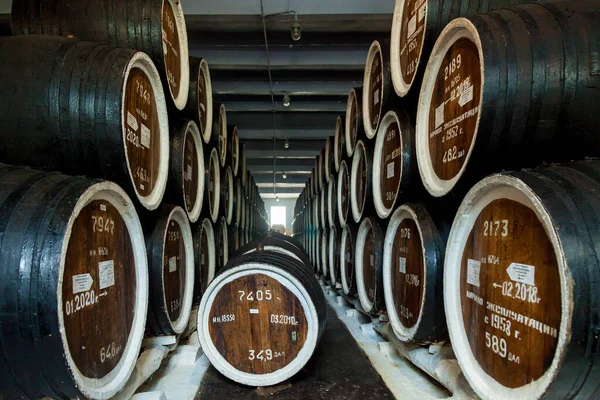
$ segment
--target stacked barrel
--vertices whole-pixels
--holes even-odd
[[[296,205],[295,232],[308,250],[318,276],[371,316],[385,314],[399,341],[420,345],[449,340],[467,381],[482,399],[599,398],[598,337],[600,316],[598,208],[600,198],[600,142],[600,113],[594,100],[600,93],[600,77],[595,46],[600,33],[600,7],[597,2],[585,0],[566,2],[396,0],[391,40],[375,40],[368,53],[363,87],[350,89],[346,114],[337,119],[334,136],[328,141],[333,148],[329,180],[323,189],[317,167]],[[335,205],[323,212],[322,192],[327,206],[330,189],[335,195]],[[319,256],[325,245],[331,250],[329,260]]]
[[[185,21],[179,0],[117,2],[111,5],[99,0],[49,2],[14,0],[12,14],[13,36],[0,38],[0,96],[8,101],[0,109],[0,222],[0,356],[0,398],[111,398],[125,386],[134,368],[145,335],[180,335],[186,330],[192,308],[209,283],[243,241],[229,239],[244,237],[246,242],[267,230],[264,205],[244,163],[237,127],[227,125],[225,106],[213,103],[209,67],[204,59],[189,57]]]

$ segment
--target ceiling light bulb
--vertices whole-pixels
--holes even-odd
[[[302,29],[300,22],[297,18],[297,16],[296,15],[293,21],[292,20],[291,29],[291,36],[294,41],[298,41],[301,39]]]
[[[285,179],[287,178],[287,174],[284,172],[283,171],[282,178]]]
[[[276,201],[279,202],[280,200],[278,194],[276,197]]]
[[[291,99],[289,95],[287,94],[285,94],[283,98],[283,103],[284,107],[289,107],[291,103]]]
[[[291,146],[290,145],[288,139],[286,139],[284,144],[284,148],[287,149]]]

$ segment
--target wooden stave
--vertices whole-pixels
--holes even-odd
[[[149,288],[151,294],[148,309],[147,327],[153,334],[161,336],[166,335],[181,334],[187,327],[190,318],[193,296],[195,277],[194,254],[192,232],[186,213],[181,207],[163,204],[151,220],[144,224],[145,237],[149,271]],[[174,321],[169,316],[164,284],[164,255],[168,226],[171,221],[177,222],[181,228],[182,238],[185,248],[185,260],[186,278],[182,308],[179,318]]]
[[[327,137],[324,150],[324,156],[323,161],[324,167],[323,171],[324,177],[324,183],[327,184],[330,182],[330,178],[332,170],[332,166],[331,162],[332,158],[332,151],[331,147],[333,142],[332,137]]]
[[[326,199],[327,206],[327,210],[328,224],[330,227],[338,223],[337,200],[336,179],[333,173],[330,177],[329,183],[327,189],[327,201]]]
[[[239,136],[239,131],[237,126],[229,126],[228,129],[230,133],[228,139],[228,143],[230,147],[230,153],[229,157],[230,163],[234,177],[237,177],[238,171],[240,168],[241,162],[240,158],[241,150]]]
[[[329,246],[328,251],[328,258],[330,277],[330,284],[333,288],[337,288],[341,286],[340,265],[340,253],[341,231],[339,227],[335,225],[329,226],[329,237],[328,242]]]
[[[311,262],[307,253],[300,244],[294,239],[281,234],[275,231],[269,231],[269,232],[239,248],[233,257],[238,257],[251,253],[258,252],[261,245],[264,251],[270,251],[280,253],[290,257],[295,258],[306,265],[311,265]]]
[[[195,304],[200,299],[209,283],[211,282],[215,275],[217,270],[216,261],[217,260],[214,229],[210,218],[201,218],[194,227],[193,236],[195,271],[195,285],[194,292]],[[208,263],[207,268],[207,278],[208,282],[203,282],[203,271],[201,267],[201,258],[203,253],[201,247],[201,241],[202,235],[207,235],[208,253],[207,259]]]
[[[350,171],[347,165],[348,165],[347,160],[342,160],[342,162],[338,176],[337,183],[337,193],[336,197],[339,223],[341,227],[344,227],[348,222],[351,211],[350,200],[346,200],[348,203],[345,214],[343,211],[342,202],[343,180],[348,182],[348,192],[346,198],[351,197],[350,180]]]
[[[3,326],[10,333],[21,332],[18,338],[7,337],[0,328],[0,369],[4,373],[0,388],[3,394],[12,397],[68,397],[82,396],[101,399],[111,397],[124,387],[133,371],[142,341],[147,310],[148,292],[147,262],[143,239],[142,228],[132,201],[121,188],[111,182],[87,179],[0,165],[1,188],[0,193],[0,223],[2,231],[13,231],[11,235],[3,235],[0,249],[5,246],[12,252],[7,256],[0,251],[0,258],[4,258],[4,278],[3,297],[7,299],[11,292],[17,292],[14,283],[22,280],[31,281],[27,288],[18,291],[21,305],[33,304],[27,300],[30,291],[37,291],[37,297],[46,301],[34,305],[35,310],[10,311],[7,302],[3,307],[5,311],[0,317]],[[89,379],[82,374],[67,351],[68,347],[64,334],[62,307],[51,306],[58,300],[59,273],[66,250],[65,246],[76,218],[85,206],[95,200],[104,200],[117,208],[135,245],[136,294],[131,332],[120,361],[110,373],[99,379]],[[20,276],[11,278],[10,261],[19,263],[19,253],[24,244],[28,253],[35,250],[37,255],[29,254],[28,261],[29,269],[17,268],[16,273]],[[26,243],[27,235],[36,234],[36,229],[47,233],[51,236],[49,242],[43,242],[39,236],[35,248]],[[47,288],[26,277],[26,273],[40,275]],[[23,313],[32,312],[31,322]],[[32,339],[33,343],[24,342],[25,337]],[[12,358],[14,362],[4,365]],[[37,368],[31,364],[35,359]],[[9,373],[9,368],[18,370]],[[43,251],[44,257],[39,259]]]
[[[346,157],[352,157],[354,150],[357,141],[365,136],[363,120],[362,97],[363,86],[359,87],[351,88],[349,93],[346,110],[344,128]],[[356,102],[357,120],[356,125],[357,131],[355,135],[351,132],[352,120],[353,102]]]
[[[571,5],[559,2],[528,4],[454,20],[445,28],[433,49],[439,51],[442,42],[454,30],[467,28],[479,41],[480,53],[485,53],[482,77],[486,83],[482,92],[482,112],[479,117],[479,127],[468,154],[466,162],[458,176],[458,182],[445,183],[436,179],[427,162],[419,162],[426,157],[418,157],[420,171],[427,190],[437,198],[452,190],[460,194],[468,190],[470,185],[489,173],[505,169],[537,166],[542,161],[565,161],[600,154],[598,143],[588,134],[594,130],[590,127],[596,123],[595,114],[588,110],[590,94],[576,96],[574,92],[586,86],[579,81],[564,79],[564,88],[553,76],[584,76],[589,77],[587,90],[596,87],[587,71],[590,54],[583,44],[591,40],[579,27],[583,26],[594,32],[592,21],[595,15],[590,2],[582,1]],[[556,62],[556,59],[543,59],[547,53],[573,61],[564,63],[557,74],[550,74],[542,79],[534,76],[533,81],[541,82],[548,78],[549,82],[542,88],[538,82],[530,91],[518,85],[515,71],[507,69],[505,65],[524,65]],[[430,83],[424,79],[419,101],[418,126],[423,126],[423,116],[426,112],[424,93],[429,92]],[[522,42],[521,37],[545,37],[545,41]],[[515,117],[516,109],[524,109],[534,116]],[[528,82],[533,72],[527,72],[518,77],[519,82]],[[566,132],[578,132],[578,140],[566,139]],[[429,80],[436,67],[429,65],[425,72]],[[498,94],[493,89],[498,87],[508,92],[504,103],[504,94]],[[419,143],[423,138],[417,131],[417,151],[421,154]],[[549,117],[543,120],[538,118],[540,113]],[[505,40],[512,51],[506,51]],[[440,56],[432,51],[432,59]],[[501,158],[512,157],[508,162]],[[468,163],[475,167],[464,168]],[[520,150],[515,156],[512,150]]]
[[[201,213],[204,200],[204,154],[201,136],[196,123],[191,120],[183,120],[175,126],[171,135],[169,170],[169,177],[163,201],[173,204],[180,205],[185,210],[191,223],[196,222]],[[185,161],[183,155],[188,133],[193,137],[196,147],[198,174],[198,184],[196,196],[196,201],[193,206],[191,211],[187,211],[184,188],[184,184],[186,172],[184,166]]]
[[[375,210],[379,218],[386,219],[391,215],[398,201],[414,188],[413,181],[417,180],[416,177],[418,168],[416,159],[415,136],[414,126],[411,121],[407,113],[403,111],[390,110],[382,117],[375,141],[373,153],[372,170],[372,180],[373,184],[371,193]],[[394,122],[398,124],[400,140],[400,154],[401,172],[397,190],[391,207],[386,207],[383,203],[382,189],[380,183],[380,176],[383,172],[383,169],[378,167],[381,163],[386,128]]]
[[[319,154],[317,157],[317,165],[316,163],[317,171],[317,183],[318,191],[322,191],[324,187],[325,179],[324,180],[325,160],[324,161],[325,156],[324,149],[321,149]]]
[[[247,163],[246,152],[246,148],[245,143],[240,142],[241,149],[240,152],[240,158],[241,162],[240,167],[238,171],[238,175],[237,176],[241,178],[242,183],[242,187],[245,187],[246,183],[245,178],[246,180]]]
[[[236,198],[235,187],[233,178],[233,174],[231,166],[228,166],[220,171],[222,172],[220,188],[221,190],[220,196],[220,200],[219,202],[221,207],[220,214],[226,218],[227,225],[231,225],[234,221],[234,210],[236,206]]]
[[[114,9],[102,1],[98,0],[93,3],[64,0],[54,0],[47,4],[42,0],[31,1],[25,0],[15,0],[12,6],[12,26],[13,34],[32,35],[45,35],[73,37],[94,42],[105,43],[120,47],[137,49],[149,55],[157,66],[164,86],[168,87],[171,100],[178,110],[184,109],[188,98],[190,75],[188,60],[188,44],[185,18],[179,1],[168,0],[173,12],[179,40],[180,69],[181,79],[178,85],[180,89],[178,95],[174,97],[167,78],[163,49],[162,25],[163,3],[140,1],[134,3],[122,4],[122,9]],[[49,18],[40,18],[36,15],[42,9]],[[128,18],[131,14],[135,15],[139,20]],[[110,22],[108,17],[116,17]]]
[[[354,222],[360,223],[363,219],[366,216],[375,214],[375,208],[373,198],[373,184],[372,180],[373,172],[373,152],[372,143],[366,142],[358,140],[352,160],[352,166],[350,172],[350,206],[351,212]],[[357,191],[356,189],[359,158],[364,154],[365,163],[365,171],[366,175],[364,192],[364,201],[362,202],[357,198]],[[362,204],[362,211],[360,206]]]
[[[355,271],[358,297],[362,307],[369,315],[378,315],[385,312],[385,303],[383,291],[383,243],[385,226],[380,223],[376,217],[366,217],[361,222],[358,229],[355,250]],[[369,230],[373,230],[375,246],[374,253],[375,271],[375,279],[374,298],[372,303],[369,299],[364,284],[363,267],[362,269],[366,236]]]
[[[190,79],[189,90],[187,102],[183,110],[183,114],[197,123],[204,144],[209,144],[212,132],[213,105],[212,86],[208,64],[205,59],[191,56],[189,57]],[[207,101],[205,113],[206,119],[206,124],[202,125],[202,111],[198,108],[199,101],[198,96],[200,84],[200,76],[203,72],[206,77],[206,87]]]
[[[219,220],[218,224],[216,225],[216,229],[215,246],[217,250],[217,261],[216,268],[217,272],[226,265],[229,259],[229,244],[228,225],[225,216],[222,216]]]
[[[339,173],[340,164],[344,157],[345,139],[345,135],[344,122],[346,117],[343,114],[337,117],[334,137],[333,144],[333,163],[335,172]]]
[[[464,225],[464,221],[460,221],[458,215],[462,215],[469,205],[474,204],[487,185],[505,185],[516,188],[523,193],[531,193],[534,197],[533,209],[547,216],[546,224],[552,223],[553,245],[560,244],[565,261],[571,260],[576,268],[567,272],[575,282],[588,282],[590,286],[574,284],[573,298],[578,298],[567,314],[571,316],[571,323],[579,325],[574,336],[560,351],[560,355],[554,357],[552,367],[547,370],[543,377],[550,372],[555,373],[554,377],[550,376],[550,380],[546,379],[541,388],[534,390],[521,387],[522,393],[511,393],[511,398],[573,398],[578,391],[572,387],[576,384],[584,385],[585,376],[590,370],[595,355],[589,353],[589,346],[581,346],[580,341],[593,342],[595,336],[588,324],[576,316],[588,317],[588,311],[577,311],[582,309],[589,310],[589,302],[595,303],[597,316],[600,298],[592,286],[597,284],[591,276],[598,277],[598,257],[593,248],[598,246],[590,240],[589,227],[591,223],[580,214],[584,208],[594,210],[592,221],[598,222],[598,213],[593,207],[579,204],[575,199],[594,197],[594,203],[598,205],[598,177],[590,177],[568,164],[564,167],[542,168],[538,170],[497,174],[489,176],[474,186],[461,205],[450,234],[446,256],[444,279],[444,292],[446,316],[449,326],[450,338],[465,376],[475,391],[484,398],[495,399],[506,394],[495,389],[492,395],[489,391],[481,392],[486,387],[474,383],[471,363],[463,359],[466,355],[458,353],[457,343],[464,341],[456,334],[455,321],[451,321],[454,299],[448,305],[448,295],[453,279],[451,266],[455,258],[457,247],[461,244],[455,242],[460,225]],[[579,176],[574,181],[586,179],[594,182],[593,194],[586,195],[587,188],[578,187],[564,176],[575,177],[574,173]],[[582,387],[589,393],[597,391],[597,371],[593,371],[592,382]],[[569,324],[564,322],[564,311],[561,320],[561,330]],[[557,371],[548,371],[562,362]],[[593,231],[597,237],[597,227],[593,226]],[[564,333],[558,333],[564,342]],[[567,170],[572,175],[563,175]],[[568,192],[569,188],[578,193]],[[587,251],[580,252],[583,246]],[[569,267],[564,265],[565,271]],[[567,336],[571,337],[572,331]]]
[[[325,228],[329,225],[328,206],[327,198],[328,196],[328,185],[325,185],[319,196],[320,224],[321,228]]]
[[[243,196],[243,190],[241,184],[241,180],[239,177],[234,180],[235,205],[234,210],[234,217],[231,223],[236,226],[240,226],[242,218]]]
[[[445,314],[440,312],[444,307],[443,298],[440,294],[443,290],[443,268],[445,249],[450,226],[449,222],[442,219],[432,217],[425,206],[419,203],[408,203],[400,206],[392,215],[385,234],[384,243],[383,266],[383,285],[386,310],[394,333],[400,341],[427,344],[444,341],[448,337],[446,325]],[[400,223],[399,218],[411,218],[416,224],[422,245],[426,287],[423,296],[420,315],[414,327],[408,328],[401,323],[394,301],[400,294],[395,293],[391,283],[392,257],[393,249],[396,244],[395,239]]]
[[[320,259],[321,275],[326,282],[330,281],[329,262],[328,252],[329,248],[328,242],[329,236],[329,229],[326,227],[322,229],[321,235],[320,250],[318,255]]]
[[[202,208],[201,216],[208,216],[215,225],[218,220],[220,208],[220,200],[221,184],[220,169],[217,148],[210,148],[209,156],[204,158],[205,165],[204,168],[204,191],[203,200],[204,200]],[[211,171],[215,176],[213,184],[213,200],[211,205],[209,192],[210,193]]]
[[[347,296],[354,297],[357,295],[357,286],[355,270],[355,255],[357,234],[358,230],[356,224],[352,223],[348,223],[342,230],[340,241],[340,274],[342,289],[343,293]],[[351,278],[349,283],[348,278],[346,273],[348,268],[347,262],[352,262],[350,267],[351,271]],[[348,253],[346,253],[346,247],[351,247],[352,253],[347,257]]]
[[[227,117],[226,108],[224,103],[214,103],[213,108],[213,127],[211,131],[211,135],[210,144],[217,149],[219,157],[219,164],[221,168],[224,168],[228,160],[229,133],[228,132]]]
[[[143,53],[64,38],[22,36],[0,39],[0,45],[7,53],[21,57],[17,64],[26,64],[33,68],[12,68],[10,63],[2,63],[1,74],[9,81],[20,81],[20,90],[15,92],[7,85],[2,85],[13,100],[1,109],[6,112],[0,116],[4,121],[0,133],[5,145],[0,148],[0,160],[14,164],[24,164],[43,169],[53,168],[68,173],[110,179],[121,185],[132,195],[136,196],[147,209],[155,209],[160,204],[167,184],[168,168],[168,123],[166,115],[166,105],[156,69],[149,58]],[[123,108],[123,93],[130,70],[140,67],[151,82],[156,102],[160,128],[157,180],[152,192],[144,197],[133,183],[126,151],[117,150],[120,144],[126,149],[125,121],[121,119]],[[58,107],[59,101],[72,106],[80,97],[89,101],[89,92],[94,92],[94,100],[106,108],[102,111],[79,106],[64,113]],[[30,98],[45,99],[49,102],[37,118],[30,118],[23,112]],[[75,80],[81,84],[78,91],[71,96],[72,87],[68,86],[68,91],[63,94],[61,80],[72,79],[76,76],[81,78]],[[92,150],[92,145],[113,150],[105,153]],[[62,70],[54,75],[52,65],[61,66]],[[110,120],[106,115],[119,116]],[[19,101],[18,94],[23,94],[23,99]],[[25,54],[24,48],[34,55]],[[69,132],[72,125],[76,133]],[[19,132],[17,137],[12,137],[14,132]],[[44,66],[44,61],[52,64]]]

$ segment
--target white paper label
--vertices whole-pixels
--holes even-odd
[[[150,129],[148,128],[143,124],[141,124],[141,143],[144,147],[149,148],[150,146],[151,138]]]
[[[374,106],[378,105],[380,100],[380,89],[377,89],[374,93],[373,98],[373,102]]]
[[[106,212],[107,210],[107,208],[105,204],[100,204],[100,210]]]
[[[138,122],[135,116],[128,111],[127,112],[127,124],[135,131],[137,131],[139,127]]]
[[[473,259],[468,259],[467,268],[467,283],[468,283],[477,287],[480,287],[480,276],[481,262]]]
[[[175,256],[174,257],[170,257],[168,262],[169,266],[169,273],[175,272],[177,269],[177,260]]]
[[[402,273],[406,274],[406,258],[404,257],[399,257],[399,272]]]
[[[417,16],[415,15],[409,20],[407,28],[407,38],[409,38],[413,35],[416,30],[416,25],[417,21],[416,18]]]
[[[113,259],[108,261],[99,262],[98,266],[99,272],[99,286],[100,290],[113,286],[115,284],[114,263]]]
[[[427,2],[425,2],[420,8],[418,12],[418,18],[419,22],[422,21],[425,16],[427,6]]]
[[[257,309],[249,309],[251,315],[252,314],[259,314],[259,310]]]
[[[73,294],[76,294],[90,290],[93,283],[93,279],[89,273],[85,273],[87,274],[72,275],[73,290]]]
[[[511,280],[533,286],[535,285],[535,266],[531,265],[522,264],[513,262],[507,269],[507,273],[508,273]]]
[[[444,111],[445,103],[443,103],[435,109],[435,125],[436,129],[444,123]]]
[[[463,91],[459,98],[458,102],[461,107],[462,107],[468,103],[473,100],[473,85],[470,85]]]
[[[386,175],[387,179],[393,178],[394,177],[395,169],[394,171],[395,162],[391,162],[387,164],[387,173]]]

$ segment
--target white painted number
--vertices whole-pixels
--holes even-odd
[[[247,295],[245,291],[237,291],[240,296],[240,301],[246,300],[251,301],[256,300],[260,301],[267,300],[272,300],[272,294],[270,289],[265,289],[267,290],[259,290],[255,292],[251,291],[247,293]]]
[[[499,234],[503,237],[508,236],[508,228],[509,220],[492,220],[490,221],[484,221],[484,236],[498,236]]]
[[[93,228],[93,232],[105,233],[109,234],[114,235],[114,228],[115,224],[113,220],[107,217],[106,218],[102,217],[92,216]]]

